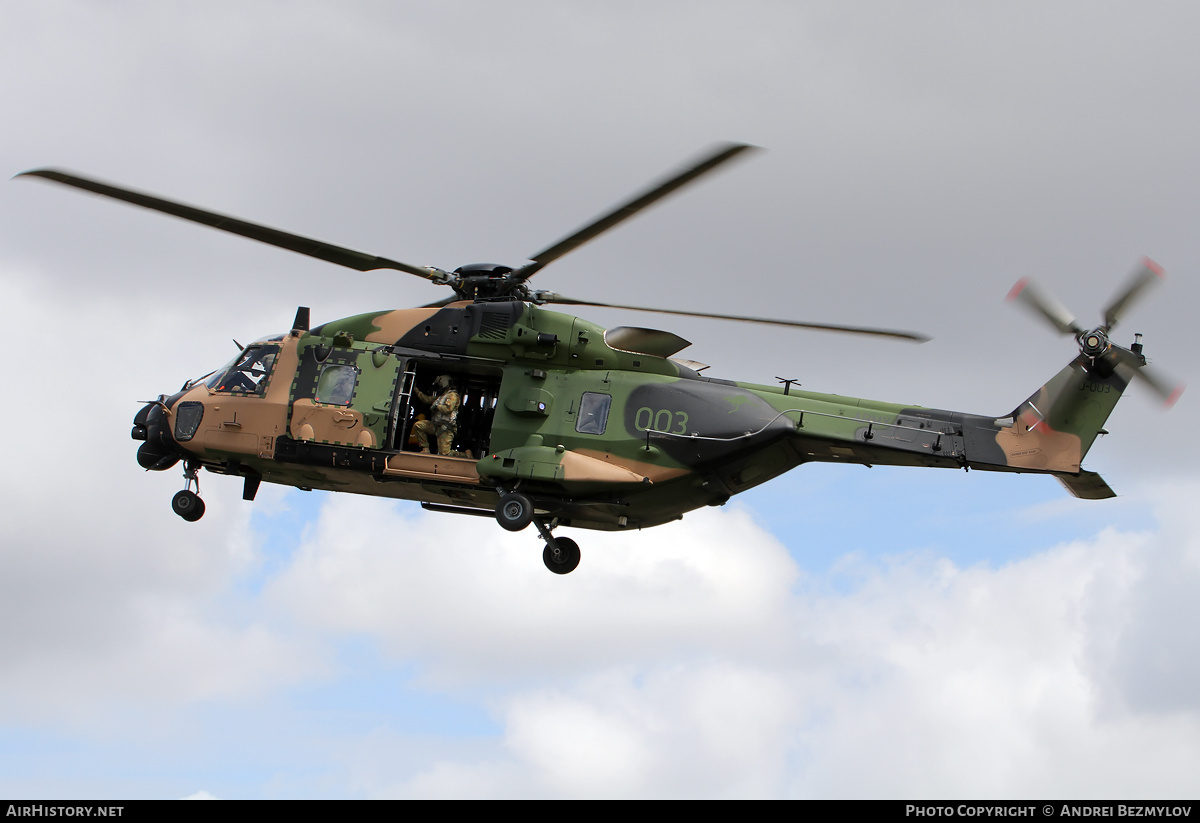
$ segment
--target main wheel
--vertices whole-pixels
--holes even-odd
[[[195,522],[202,517],[205,511],[205,505],[202,499],[191,490],[182,490],[175,495],[172,500],[172,510],[183,519],[190,522]]]
[[[502,495],[496,509],[495,516],[498,522],[504,529],[514,532],[525,529],[532,521],[534,513],[534,508],[530,500],[522,494],[514,492]]]
[[[554,539],[555,546],[547,544],[543,553],[543,562],[549,570],[557,574],[567,574],[574,570],[579,564],[581,557],[581,553],[577,544],[569,538],[560,537]]]

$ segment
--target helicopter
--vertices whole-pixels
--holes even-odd
[[[243,478],[243,499],[253,501],[262,482],[418,501],[428,511],[491,517],[509,532],[534,526],[544,543],[543,562],[553,573],[566,574],[577,568],[582,554],[576,541],[553,533],[558,526],[616,531],[660,526],[702,506],[720,506],[736,495],[809,461],[1052,474],[1077,498],[1098,499],[1116,496],[1106,481],[1080,465],[1128,384],[1138,378],[1170,405],[1183,389],[1147,366],[1139,333],[1127,349],[1112,342],[1109,334],[1129,307],[1164,275],[1148,258],[1105,310],[1101,325],[1085,329],[1065,307],[1026,279],[1008,295],[1077,343],[1078,353],[1063,369],[1005,416],[979,415],[798,390],[789,379],[772,386],[707,377],[701,363],[674,357],[690,344],[672,332],[633,326],[606,328],[546,305],[592,306],[786,326],[922,342],[928,338],[906,331],[599,303],[530,288],[530,278],[541,269],[668,195],[757,148],[741,143],[722,144],[516,266],[468,263],[452,271],[379,257],[48,167],[22,173],[136,205],[363,272],[391,269],[450,287],[452,296],[422,307],[371,312],[311,326],[309,307],[298,307],[290,329],[243,345],[230,363],[142,406],[132,422],[139,466],[163,472],[183,462],[184,488],[172,497],[172,509],[186,521],[197,521],[206,510],[199,492],[199,470]]]

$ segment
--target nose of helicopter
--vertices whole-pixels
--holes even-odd
[[[161,471],[169,469],[179,461],[180,457],[171,433],[164,396],[147,404],[135,415],[131,436],[133,440],[143,441],[138,451],[137,458],[139,465],[148,470]]]

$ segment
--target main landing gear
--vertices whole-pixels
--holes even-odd
[[[569,538],[552,536],[555,520],[549,526],[544,518],[536,517],[534,507],[528,497],[516,491],[502,493],[495,512],[496,521],[506,530],[516,532],[524,529],[532,522],[545,542],[546,546],[543,552],[543,561],[549,570],[559,575],[570,573],[579,565],[581,554],[578,544]]]
[[[199,494],[198,466],[190,463],[185,463],[184,473],[185,481],[185,489],[178,492],[174,495],[171,505],[174,512],[186,521],[193,522],[198,521],[203,515],[205,511],[205,505]],[[194,484],[195,492],[191,491]]]
[[[543,562],[549,570],[557,574],[566,574],[572,571],[578,566],[581,559],[581,551],[576,542],[569,538],[562,537],[552,538],[547,530],[545,537],[549,538],[543,552]]]
[[[526,528],[534,519],[534,507],[531,501],[523,494],[516,492],[502,494],[496,509],[496,519],[501,527],[512,532],[520,531]]]

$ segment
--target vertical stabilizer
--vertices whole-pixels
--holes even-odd
[[[1035,470],[1079,474],[1084,457],[1127,386],[1132,375],[1132,368],[1124,364],[1111,364],[1105,361],[1093,361],[1081,354],[1014,410],[1011,425],[1003,427],[997,434],[997,442],[1006,454],[1008,466]]]

